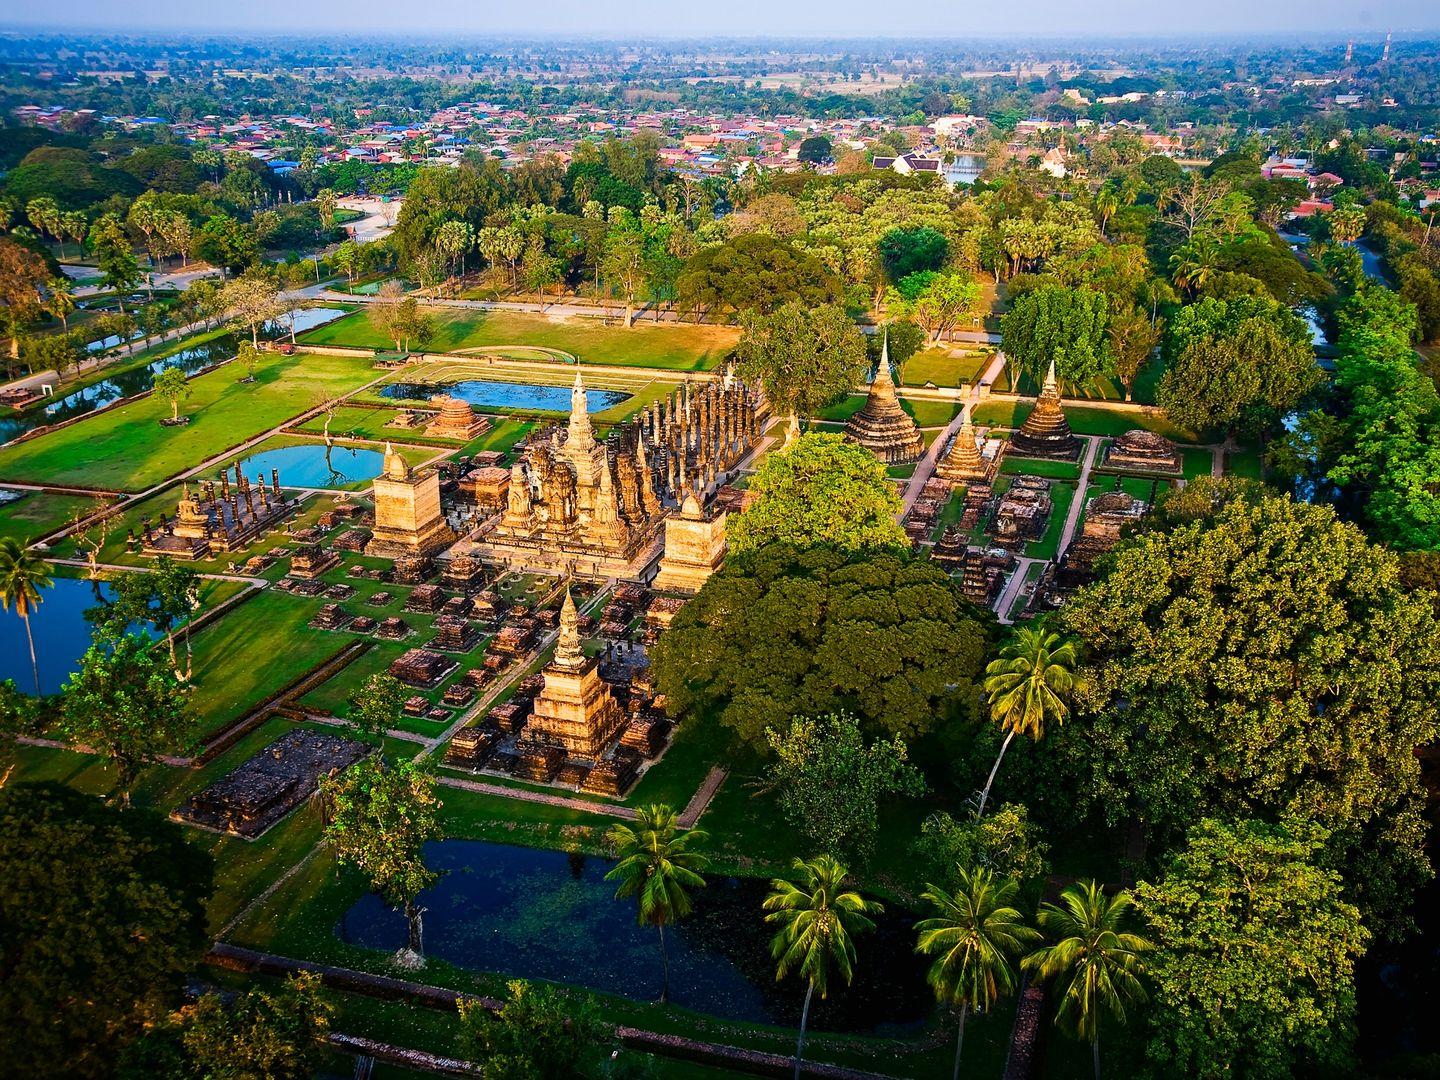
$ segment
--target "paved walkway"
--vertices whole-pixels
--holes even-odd
[[[1023,588],[1030,568],[1038,564],[1044,564],[1047,560],[1023,556],[1018,558],[1016,568],[1012,573],[995,605],[998,622],[1007,625],[1014,623],[1010,613]]]
[[[962,406],[958,414],[950,423],[934,440],[924,456],[917,464],[904,492],[899,520],[903,522],[934,472],[940,456],[944,449],[959,431],[969,412],[969,406]]]
[[[634,809],[623,806],[590,801],[562,795],[511,787],[495,783],[468,780],[449,776],[440,776],[435,780],[439,785],[488,795],[501,797],[627,820],[635,820],[638,815]]]
[[[1082,462],[1080,475],[1075,496],[1072,500],[1064,527],[1057,548],[1055,558],[1059,559],[1069,547],[1082,516],[1086,500],[1085,497],[1091,472],[1097,458],[1102,439],[1096,436],[1079,436],[1088,443]]]
[[[687,829],[693,828],[708,807],[728,775],[727,771],[719,766],[713,766],[677,819],[677,824],[680,828]]]

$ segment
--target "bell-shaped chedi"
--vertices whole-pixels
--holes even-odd
[[[882,346],[882,354],[864,407],[851,418],[845,427],[845,438],[867,448],[888,465],[917,461],[925,451],[924,437],[915,421],[904,411],[898,399],[889,364],[887,338]]]
[[[999,453],[987,457],[982,451],[977,432],[967,411],[960,430],[952,441],[950,446],[937,465],[935,475],[941,479],[955,484],[968,484],[992,481],[998,469],[1000,458]]]
[[[1078,460],[1081,444],[1071,431],[1060,402],[1053,359],[1037,402],[1020,428],[1011,435],[1010,452],[1021,456],[1059,460]]]

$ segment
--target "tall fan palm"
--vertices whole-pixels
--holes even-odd
[[[821,855],[812,860],[795,859],[794,867],[800,884],[783,879],[772,880],[772,891],[764,903],[765,921],[779,928],[772,941],[772,955],[777,963],[777,981],[794,970],[808,981],[796,1050],[794,1077],[799,1080],[809,1011],[813,994],[818,991],[823,1000],[827,995],[831,968],[848,986],[853,976],[855,953],[852,935],[875,928],[870,916],[884,911],[882,905],[844,887],[848,871],[831,855]]]
[[[992,717],[1006,733],[997,759],[988,777],[979,802],[977,816],[982,815],[994,780],[1009,744],[1018,732],[1039,741],[1049,720],[1061,724],[1068,715],[1067,698],[1080,686],[1080,678],[1074,673],[1079,659],[1075,644],[1042,627],[1020,629],[1002,649],[999,657],[987,666],[984,686]]]
[[[36,697],[41,695],[38,664],[30,619],[31,614],[41,601],[39,590],[54,585],[46,562],[31,552],[15,539],[8,537],[0,540],[0,606],[7,610],[14,610],[24,623],[28,640]]]
[[[1019,911],[1010,904],[1019,887],[1014,879],[997,880],[987,869],[960,869],[958,886],[953,895],[930,883],[921,897],[935,906],[935,915],[916,924],[918,952],[935,957],[927,978],[938,1000],[960,1010],[953,1076],[958,1079],[968,1010],[988,1011],[999,997],[1014,992],[1016,976],[1010,960],[1042,935],[1025,924]]]
[[[1062,892],[1059,904],[1043,903],[1037,919],[1053,944],[1040,948],[1024,960],[1023,966],[1045,978],[1055,978],[1060,1000],[1055,1022],[1091,1042],[1095,1077],[1100,1077],[1099,1028],[1102,1011],[1124,1024],[1128,1005],[1145,1001],[1146,994],[1139,977],[1145,970],[1139,954],[1153,947],[1147,939],[1123,929],[1134,900],[1125,891],[1108,897],[1098,882],[1074,883]]]
[[[686,889],[703,887],[706,883],[700,873],[709,862],[706,856],[691,849],[691,845],[703,843],[708,835],[701,830],[678,832],[674,810],[667,805],[651,805],[638,810],[635,828],[618,824],[611,828],[607,837],[621,860],[605,877],[620,882],[616,895],[617,899],[636,896],[638,900],[638,920],[641,925],[653,925],[658,927],[662,959],[663,979],[660,1001],[668,1000],[668,956],[665,940],[665,926],[689,914],[692,906]]]

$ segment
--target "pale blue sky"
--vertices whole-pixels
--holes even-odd
[[[725,34],[730,36],[963,37],[975,35],[1292,35],[1298,38],[1335,33],[1440,30],[1440,2],[1425,0],[1215,0],[1181,3],[1147,0],[1027,0],[1021,3],[998,3],[993,0],[544,0],[538,3],[490,0],[257,0],[225,5],[209,0],[67,0],[48,6],[25,0],[0,0],[0,24],[100,30],[216,29],[253,31],[320,30],[336,32],[599,35],[621,37]]]

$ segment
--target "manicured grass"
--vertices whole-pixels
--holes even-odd
[[[488,347],[527,345],[561,350],[577,357],[581,363],[650,367],[681,371],[708,370],[719,366],[738,340],[739,332],[734,327],[636,323],[630,330],[583,317],[564,318],[521,312],[444,308],[428,309],[435,319],[436,335],[426,344],[426,351],[447,352]],[[374,328],[368,312],[361,311],[301,335],[304,343],[391,349],[394,343]]]
[[[1179,442],[1195,442],[1195,434],[1174,424],[1161,415],[1127,410],[1123,411],[1092,407],[1066,405],[1064,411],[1072,430],[1079,434],[1114,436],[1138,428],[1156,432]],[[1028,400],[1012,401],[990,400],[977,407],[973,419],[976,425],[1019,428],[1035,404]]]
[[[1081,472],[1078,462],[1056,461],[1007,455],[1001,465],[1002,473],[1013,475],[1023,474],[1065,480],[1078,480]]]
[[[324,599],[308,599],[268,589],[247,600],[197,633],[193,640],[195,684],[192,706],[204,718],[206,731],[213,733],[241,716],[273,692],[330,657],[347,642],[343,636],[311,629],[307,624]]]
[[[488,430],[461,448],[461,454],[469,456],[484,451],[495,451],[511,455],[516,444],[528,435],[535,426],[534,422],[496,419]]]
[[[151,486],[309,409],[323,396],[337,396],[361,386],[376,376],[366,360],[298,353],[288,356],[265,354],[254,384],[241,384],[231,364],[190,381],[191,397],[182,404],[182,414],[193,418],[185,427],[163,427],[158,420],[171,414],[169,403],[152,396],[96,413],[75,424],[28,441],[0,449],[0,477],[11,480],[135,491]]]
[[[959,356],[952,356],[950,347],[923,349],[905,362],[903,373],[903,386],[923,386],[930,383],[942,388],[955,387],[974,382],[989,358],[980,352],[965,352]]]
[[[900,400],[903,409],[922,427],[944,427],[958,414],[960,406],[959,402],[914,399],[901,395]],[[863,394],[851,394],[837,403],[822,410],[812,419],[829,422],[843,423],[864,407],[867,397]]]
[[[386,427],[401,411],[394,408],[373,408],[356,405],[345,405],[335,410],[329,424],[330,436],[337,438],[347,437],[381,442],[430,444],[446,446],[458,445],[459,440],[427,436],[422,428],[409,429]],[[324,436],[327,417],[320,415],[309,419],[291,430]]]
[[[1225,455],[1225,471],[1228,474],[1260,480],[1263,476],[1263,462],[1258,451],[1250,450],[1233,451]]]
[[[1058,547],[1068,513],[1076,492],[1075,485],[1057,481],[1051,483],[1050,487],[1053,509],[1044,536],[1039,540],[1027,544],[1026,553],[1031,558],[1053,559],[1056,555]]]
[[[10,537],[27,544],[41,536],[61,528],[71,521],[77,512],[98,509],[96,500],[90,497],[46,492],[31,491],[24,494],[16,501],[0,504],[0,537]]]
[[[1182,450],[1182,473],[1185,479],[1192,479],[1199,476],[1210,476],[1213,470],[1214,455],[1212,451],[1207,449],[1187,448]]]

